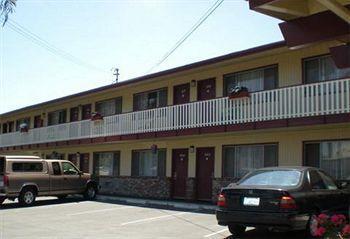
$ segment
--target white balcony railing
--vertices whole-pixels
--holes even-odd
[[[252,93],[249,98],[244,98],[231,100],[226,97],[204,101],[200,101],[181,105],[177,105],[154,109],[127,113],[106,117],[100,122],[95,122],[87,120],[39,128],[31,129],[26,133],[17,132],[0,135],[0,147],[13,146],[38,143],[44,143],[58,141],[105,136],[120,135],[173,130],[207,126],[224,125],[273,120],[343,113],[350,113],[350,79],[337,80],[319,83],[295,86],[271,90]]]

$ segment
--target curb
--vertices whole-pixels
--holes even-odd
[[[163,200],[141,199],[139,198],[128,198],[112,196],[102,195],[97,195],[95,200],[114,203],[118,203],[127,205],[140,206],[154,208],[174,210],[179,210],[194,211],[198,212],[214,214],[216,209],[216,205],[210,205],[194,203],[182,202],[169,201]]]

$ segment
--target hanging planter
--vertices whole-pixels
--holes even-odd
[[[28,123],[23,123],[21,124],[20,124],[19,128],[21,133],[27,133],[29,129],[28,125],[26,124]]]
[[[229,97],[229,99],[233,99],[240,98],[249,97],[250,95],[249,90],[248,92],[248,88],[241,86],[237,86],[230,92]]]
[[[91,115],[91,121],[98,122],[99,122],[103,121],[103,117],[100,113],[96,112],[93,112]]]

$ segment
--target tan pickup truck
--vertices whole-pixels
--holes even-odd
[[[92,180],[90,175],[82,172],[75,167],[70,161],[62,160],[47,160],[34,156],[0,156],[0,205],[7,198],[11,200],[18,198],[19,203],[25,206],[29,206],[33,204],[37,196],[57,196],[60,200],[71,194],[83,194],[86,199],[94,199],[98,191],[97,183]]]

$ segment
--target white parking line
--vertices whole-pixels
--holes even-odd
[[[219,234],[223,232],[228,231],[228,229],[226,228],[224,229],[223,229],[219,231],[209,234],[204,236],[204,238],[206,238]]]
[[[137,220],[133,221],[126,222],[121,224],[121,226],[132,224],[144,222],[152,221],[156,220],[161,219],[172,217],[185,214],[188,214],[188,212],[183,212],[179,213],[173,214],[161,216],[148,218],[142,219]]]
[[[121,207],[117,207],[104,209],[95,210],[85,211],[77,213],[70,214],[67,216],[74,216],[88,214],[98,213],[103,212],[117,210],[124,209],[128,209],[133,208],[135,207],[127,206],[119,206]]]

